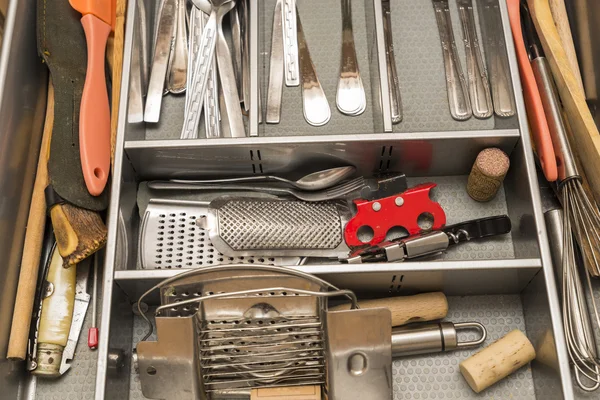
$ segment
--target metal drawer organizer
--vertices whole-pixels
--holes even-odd
[[[338,286],[355,290],[359,296],[387,296],[442,289],[450,298],[449,320],[479,319],[489,329],[488,343],[515,328],[525,331],[535,345],[542,338],[554,337],[558,363],[551,368],[538,361],[483,393],[476,396],[459,375],[458,362],[472,353],[467,351],[395,360],[393,374],[395,399],[470,398],[567,399],[583,396],[573,388],[561,324],[560,310],[550,258],[519,78],[504,0],[499,1],[518,113],[512,119],[493,118],[463,122],[452,121],[448,110],[441,49],[431,0],[392,0],[394,40],[404,108],[404,122],[392,127],[387,93],[381,0],[352,1],[359,64],[367,95],[367,111],[357,118],[342,116],[335,108],[335,95],[341,43],[341,14],[338,0],[298,0],[298,6],[311,54],[332,109],[332,119],[324,128],[311,127],[303,120],[299,88],[284,88],[281,124],[273,125],[259,124],[257,108],[252,108],[247,125],[252,137],[233,139],[208,139],[179,140],[184,98],[166,97],[160,123],[152,126],[127,121],[132,51],[138,51],[134,33],[137,21],[136,2],[145,1],[146,9],[152,11],[156,0],[128,0],[123,89],[109,220],[109,238],[104,272],[100,345],[96,355],[82,343],[71,374],[56,382],[38,382],[37,397],[50,398],[58,393],[78,393],[77,398],[118,399],[142,399],[138,377],[128,369],[116,377],[110,370],[109,349],[120,348],[129,354],[142,335],[142,321],[131,312],[131,303],[152,285],[182,271],[178,269],[140,269],[137,254],[140,217],[136,193],[139,181],[192,175],[209,176],[267,174],[300,175],[304,166],[330,167],[351,163],[364,175],[387,170],[404,171],[413,183],[427,179],[439,183],[435,196],[445,209],[451,222],[507,212],[514,228],[509,238],[477,244],[468,244],[437,259],[415,262],[364,265],[310,264],[293,268],[315,274]],[[511,169],[497,198],[489,204],[476,204],[464,192],[466,178],[477,152],[488,146],[497,146],[511,155]],[[266,93],[274,0],[251,0],[251,92],[253,105]],[[464,67],[464,46],[455,1],[450,1],[458,50]],[[149,12],[147,24],[152,27],[155,13]],[[82,379],[86,367],[89,375]]]

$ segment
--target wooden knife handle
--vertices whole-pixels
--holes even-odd
[[[362,309],[381,308],[388,308],[392,314],[392,326],[394,327],[416,322],[423,322],[441,319],[447,316],[448,310],[448,305],[446,297],[443,292],[432,292],[409,296],[401,296],[360,301],[358,306]],[[332,311],[346,310],[350,309],[350,304],[344,304],[329,309]]]
[[[529,8],[547,58],[549,62],[567,117],[572,129],[577,152],[581,160],[590,183],[596,202],[600,201],[600,147],[600,135],[586,102],[585,97],[572,70],[554,21],[552,15],[548,0],[528,0]]]
[[[560,37],[570,65],[573,72],[582,91],[584,90],[583,82],[572,35],[564,0],[549,0],[550,9],[557,28],[558,33]]]

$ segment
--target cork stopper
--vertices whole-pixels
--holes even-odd
[[[510,166],[510,161],[507,155],[501,150],[497,148],[488,148],[483,150],[478,154],[468,179],[467,187],[467,191],[471,198],[477,201],[484,202],[489,201],[493,199],[501,186]]]

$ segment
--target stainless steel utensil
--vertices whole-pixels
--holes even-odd
[[[175,32],[176,10],[176,0],[163,0],[158,25],[157,34],[157,38],[155,42],[155,49],[145,107],[144,116],[144,121],[150,123],[157,123],[160,117],[160,113],[166,78],[172,40]]]
[[[469,101],[468,88],[467,83],[463,74],[456,47],[449,8],[448,0],[432,0],[439,32],[443,55],[450,112],[453,118],[460,121],[469,119],[472,115],[472,110]]]
[[[167,71],[166,89],[170,92],[176,94],[182,93],[186,90],[188,57],[188,35],[186,25],[186,0],[177,0],[176,7],[176,20],[174,32],[174,40],[170,53]]]
[[[488,333],[482,324],[475,322],[456,323],[448,322],[437,322],[439,323],[411,324],[406,326],[396,327],[392,329],[392,356],[395,357],[442,352],[475,347],[484,343]],[[457,332],[457,330],[466,330],[469,329],[477,330],[481,333],[479,339],[473,341],[459,342]]]
[[[516,111],[515,99],[510,74],[508,58],[498,1],[494,0],[479,0],[478,6],[480,25],[482,29],[484,46],[487,62],[493,103],[495,114],[500,117],[510,117],[514,115]]]
[[[600,272],[600,261],[596,256],[600,243],[600,215],[596,202],[588,197],[582,186],[581,180],[569,142],[562,116],[562,109],[557,96],[549,66],[538,43],[534,40],[532,44],[539,56],[532,63],[532,68],[540,90],[540,95],[557,156],[560,161],[558,190],[563,208],[562,221],[556,219],[562,215],[556,213],[546,214],[546,219],[549,223],[549,236],[556,236],[562,230],[562,237],[559,241],[560,251],[554,248],[553,259],[560,274],[563,325],[569,356],[573,365],[577,382],[582,389],[589,392],[600,388],[600,363],[597,358],[597,348],[589,319],[590,315],[584,289],[579,277],[581,267],[585,266],[588,290],[593,292],[590,276],[598,276]],[[595,299],[591,296],[596,322],[600,324],[600,319]],[[582,381],[583,376],[593,382],[590,387]]]
[[[250,68],[251,70],[250,61],[250,17],[248,0],[239,0],[240,19],[241,29],[242,59],[242,78],[240,96],[244,107],[244,111],[249,112],[251,100],[250,87]]]
[[[402,104],[400,87],[396,64],[393,41],[393,36],[391,16],[391,0],[382,0],[382,10],[384,15],[383,24],[385,40],[387,72],[389,93],[391,108],[392,123],[397,124],[401,122],[403,117],[402,108]]]
[[[342,198],[353,192],[362,189],[365,185],[365,181],[363,177],[359,177],[326,189],[313,191],[305,191],[283,187],[269,186],[248,185],[229,183],[218,183],[213,184],[203,183],[181,183],[169,181],[153,181],[148,184],[149,188],[156,190],[200,190],[204,191],[213,190],[230,190],[251,191],[260,192],[277,195],[290,195],[307,202],[318,202]]]
[[[213,57],[208,74],[206,91],[203,102],[204,106],[205,130],[207,138],[216,138],[221,137],[219,95],[216,59]],[[199,58],[199,43],[209,18],[208,14],[202,11],[210,11],[210,4],[197,2],[192,7],[190,14],[190,30],[188,68],[189,71],[194,71]],[[190,104],[196,96],[188,90],[186,97],[184,120],[187,120],[190,110]],[[198,137],[198,130],[184,130],[180,139],[193,139]],[[193,74],[190,72],[187,76],[187,88],[191,87]],[[202,5],[203,9],[197,8]]]
[[[211,242],[219,252],[232,257],[244,257],[250,254],[262,253],[271,256],[290,257],[288,256],[336,258],[348,256],[349,249],[344,240],[344,227],[353,215],[347,201],[335,201],[312,203],[297,201],[245,197],[241,198],[228,197],[215,199],[211,202],[206,214],[198,218],[197,223],[199,227],[208,231]]]
[[[351,291],[342,290],[316,277],[281,267],[232,265],[203,268],[163,281],[144,294],[138,301],[138,310],[149,325],[149,333],[137,346],[138,359],[142,389],[146,397],[168,399],[247,398],[252,388],[305,385],[326,385],[329,399],[347,399],[349,392],[371,400],[389,400],[391,396],[391,312],[383,308],[358,310],[356,296]],[[161,305],[155,310],[158,342],[145,342],[154,327],[140,306],[144,298],[156,289],[160,289]],[[352,300],[352,310],[328,312],[325,298],[347,295]]]
[[[179,180],[175,179],[170,181],[171,182],[190,184],[205,184],[228,183],[251,182],[273,182],[271,181],[281,182],[301,190],[310,191],[325,189],[330,187],[353,175],[356,169],[352,166],[346,166],[327,169],[308,174],[297,180],[291,180],[277,176],[271,175],[265,175],[231,178],[203,180]]]
[[[305,119],[309,124],[317,127],[325,125],[331,119],[331,112],[328,101],[317,76],[315,67],[312,61],[303,30],[299,14],[296,14],[298,31],[297,36],[298,40],[300,63],[303,103],[303,110]]]
[[[366,99],[363,84],[360,75],[353,34],[351,0],[341,0],[342,16],[342,53],[336,100],[337,106],[340,112],[349,115],[354,116],[362,114],[366,107]]]
[[[204,103],[210,71],[216,51],[220,46],[221,50],[216,52],[222,55],[216,59],[224,59],[219,65],[219,72],[223,85],[233,85],[233,88],[224,91],[227,105],[231,106],[231,91],[237,92],[230,53],[227,61],[228,46],[225,42],[226,49],[223,49],[223,41],[222,22],[223,18],[235,5],[235,0],[195,0],[194,5],[198,8],[206,11],[209,4],[211,8],[210,16],[204,28],[199,46],[198,59],[195,66],[189,95],[190,97],[187,114],[184,119],[184,123],[181,137],[196,137],[202,108]],[[230,123],[235,118],[229,111]],[[241,132],[243,132],[243,119],[240,123],[242,127]],[[239,112],[239,97],[237,107]],[[234,79],[229,79],[232,75]],[[239,117],[241,121],[241,111]]]
[[[297,22],[298,18],[297,15],[296,0],[283,0],[283,38],[284,48],[285,78],[286,86],[298,86],[300,83],[299,48],[298,29]]]
[[[223,92],[227,118],[232,137],[246,137],[244,122],[240,105],[240,97],[237,88],[234,69],[230,49],[223,31],[222,17],[217,27],[218,34],[216,46],[216,50],[218,69],[221,85]],[[232,9],[235,5],[235,0],[231,0],[228,7],[228,11]]]
[[[293,266],[301,262],[299,257],[263,257],[259,255],[250,255],[243,257],[227,257],[217,251],[210,240],[208,231],[197,226],[196,222],[198,218],[208,213],[209,202],[159,199],[151,199],[145,210],[140,227],[138,258],[141,269],[160,269],[193,268],[210,265],[245,264],[263,264]],[[179,226],[176,233],[170,226]]]
[[[267,95],[266,123],[270,124],[276,124],[280,122],[282,96],[284,76],[284,53],[283,30],[283,0],[277,0],[274,11],[272,35],[269,76],[269,83]]]
[[[457,0],[459,12],[463,33],[463,41],[465,46],[467,65],[467,74],[469,82],[469,91],[473,115],[477,118],[483,119],[488,118],[493,114],[493,108],[489,83],[486,69],[483,61],[475,24],[472,0]]]
[[[238,11],[240,7],[241,2],[238,2],[236,7],[230,11],[229,15],[230,17],[231,37],[233,46],[233,55],[234,67],[238,93],[242,93],[242,45],[242,37],[240,16]]]

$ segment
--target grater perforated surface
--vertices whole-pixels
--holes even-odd
[[[219,223],[219,232],[223,240],[236,250],[287,249],[335,249],[342,241],[342,222],[337,208],[334,203],[309,203],[297,201],[265,201],[239,200],[233,199],[218,208],[217,215]]]
[[[195,268],[203,266],[232,264],[237,263],[254,263],[274,265],[294,265],[298,259],[292,258],[250,256],[246,257],[227,257],[218,252],[212,244],[207,231],[197,226],[195,221],[202,215],[206,215],[208,207],[199,203],[187,203],[186,207],[169,205],[163,205],[159,202],[151,202],[146,210],[144,227],[141,232],[140,242],[142,245],[139,257],[141,268],[146,269]]]

